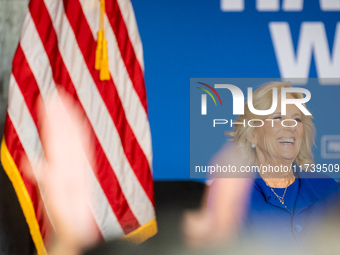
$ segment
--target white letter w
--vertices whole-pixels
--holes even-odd
[[[285,22],[270,22],[269,27],[280,72],[282,78],[305,78],[303,79],[291,81],[296,84],[306,84],[309,76],[312,52],[313,53],[316,65],[317,75],[319,79],[319,83],[323,85],[333,85],[340,84],[340,22],[337,23],[333,46],[332,55],[330,54],[327,37],[324,25],[322,22],[303,22],[301,26],[299,39],[296,54],[295,53],[290,30],[289,24]]]

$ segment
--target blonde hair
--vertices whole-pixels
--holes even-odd
[[[301,121],[303,125],[304,130],[303,135],[301,146],[299,152],[294,161],[297,165],[314,164],[314,156],[312,152],[312,147],[314,143],[315,137],[316,132],[314,123],[312,121],[313,117],[310,115],[306,115],[302,114]],[[261,110],[265,110],[270,108],[272,104],[272,92],[273,88],[277,88],[278,94],[278,98],[281,98],[281,88],[288,87],[292,87],[290,83],[282,82],[272,82],[265,84],[253,92],[253,105],[255,109]],[[256,151],[251,148],[251,144],[248,140],[247,137],[254,132],[254,127],[239,125],[235,125],[234,130],[230,132],[226,132],[227,135],[231,136],[232,140],[238,148],[246,150],[247,154],[252,156],[249,159],[249,163],[254,163],[256,158]],[[246,123],[252,119],[259,119],[264,120],[268,116],[261,116],[253,114],[249,109],[247,103],[245,103],[244,108],[244,115],[239,115],[236,121],[239,122],[243,122],[245,119]],[[300,93],[291,93],[292,96],[297,99],[304,96]]]

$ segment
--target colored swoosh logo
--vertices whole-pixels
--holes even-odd
[[[222,107],[222,102],[219,95],[215,89],[209,85],[201,82],[198,82],[198,83],[203,85],[207,87],[213,91],[218,98],[221,105]],[[217,105],[216,101],[213,95],[207,90],[203,88],[197,87],[198,88],[206,92],[213,100],[215,104],[216,107]]]
[[[211,93],[207,90],[203,88],[197,87],[197,88],[202,90],[206,92],[206,93],[210,95],[210,96],[213,100],[215,104],[216,107],[217,105],[216,100],[215,99]]]

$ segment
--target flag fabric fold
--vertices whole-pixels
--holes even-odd
[[[100,73],[95,67],[100,14],[100,0],[30,0],[29,9],[24,22],[20,41],[13,59],[12,74],[10,80],[8,106],[4,136],[1,147],[1,160],[6,172],[13,184],[22,208],[38,253],[42,254],[46,253],[44,242],[45,229],[44,220],[41,216],[41,197],[43,202],[44,195],[34,177],[36,169],[27,169],[22,165],[23,159],[36,166],[43,154],[39,127],[41,123],[37,107],[37,100],[40,96],[44,103],[51,94],[57,93],[57,86],[61,86],[74,100],[86,117],[94,142],[95,163],[89,166],[88,175],[93,184],[96,203],[90,207],[99,229],[104,239],[126,237],[138,243],[154,235],[157,231],[154,210],[151,137],[147,111],[147,104],[144,77],[143,51],[131,2],[127,0],[106,0],[104,17],[109,77],[103,81],[100,77]]]

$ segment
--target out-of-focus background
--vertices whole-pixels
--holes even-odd
[[[27,10],[28,0],[0,0],[0,131],[2,137],[5,120],[8,95],[8,88],[12,65],[12,59],[19,41],[22,26],[25,16]],[[28,252],[33,249],[33,245],[25,219],[22,212],[12,185],[2,167],[1,165],[0,176],[0,254],[29,254]]]
[[[0,113],[1,133],[3,133],[3,128],[5,120],[8,92],[8,86],[11,73],[12,63],[12,59],[18,44],[19,39],[24,18],[27,10],[28,0],[1,0],[0,3]]]

